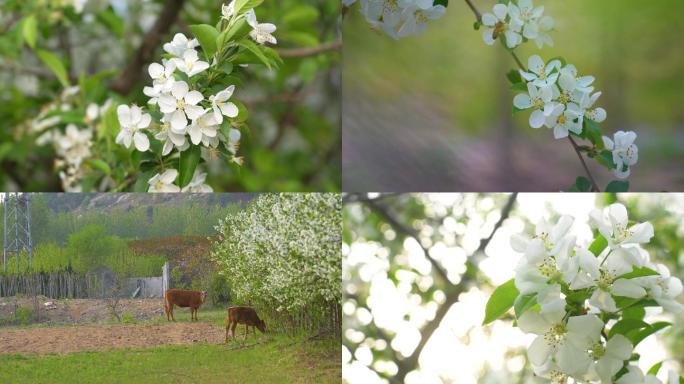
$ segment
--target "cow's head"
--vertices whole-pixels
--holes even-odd
[[[266,329],[266,326],[264,320],[259,319],[256,326],[262,333],[265,333]]]
[[[208,291],[201,291],[201,302],[204,303],[206,298],[207,292]]]

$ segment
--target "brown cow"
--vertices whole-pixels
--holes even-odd
[[[256,335],[256,329],[259,329],[263,333],[265,333],[265,322],[259,318],[256,312],[253,308],[246,306],[236,306],[227,308],[228,314],[226,324],[226,342],[228,342],[229,329],[230,330],[232,337],[235,338],[235,329],[238,324],[245,324],[245,333],[244,338],[246,339],[250,325],[255,328],[254,332]]]
[[[166,291],[165,296],[164,308],[167,316],[167,321],[171,320],[175,321],[173,314],[174,305],[178,305],[180,307],[190,307],[191,311],[191,320],[198,320],[197,313],[198,308],[204,303],[207,291],[197,291],[177,289],[170,289]]]

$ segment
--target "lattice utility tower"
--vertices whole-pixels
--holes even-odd
[[[17,266],[19,268],[21,252],[26,251],[28,255],[29,268],[32,268],[32,259],[33,253],[31,233],[31,207],[30,194],[18,193],[5,193],[3,202],[4,208],[4,219],[3,266],[5,272],[7,271],[8,261],[12,255],[15,255]]]

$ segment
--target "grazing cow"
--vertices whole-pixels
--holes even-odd
[[[228,342],[229,329],[233,338],[235,338],[235,329],[238,324],[245,324],[245,333],[244,338],[246,338],[250,326],[255,328],[254,332],[256,335],[256,329],[259,329],[263,333],[265,333],[265,322],[259,318],[256,312],[253,308],[246,306],[236,306],[227,308],[228,314],[226,324],[226,342]]]
[[[190,307],[191,311],[191,320],[198,320],[197,313],[198,308],[204,303],[207,291],[197,291],[177,289],[170,289],[166,291],[165,296],[164,308],[167,316],[167,321],[171,320],[175,321],[173,314],[174,305],[181,307]]]

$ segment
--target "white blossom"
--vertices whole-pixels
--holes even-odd
[[[126,148],[130,148],[132,141],[135,145],[135,148],[139,151],[144,152],[148,150],[150,146],[149,140],[143,131],[150,125],[151,117],[148,113],[142,113],[141,109],[135,105],[130,106],[124,105],[119,105],[117,109],[117,114],[121,129],[115,140],[116,144],[123,144]]]
[[[219,125],[223,122],[223,115],[227,116],[232,118],[237,117],[239,111],[236,105],[232,102],[228,101],[234,92],[235,86],[230,84],[230,86],[214,95],[210,96],[209,100],[211,102],[215,120],[216,120]]]
[[[631,172],[630,167],[636,164],[638,160],[638,148],[634,143],[637,137],[636,133],[632,131],[627,132],[619,131],[615,133],[613,141],[604,135],[603,140],[606,149],[612,152],[613,158],[616,168],[614,171],[615,176],[619,178],[628,178]]]
[[[190,50],[194,50],[194,48],[198,47],[199,43],[197,39],[193,39],[189,40],[184,34],[180,33],[176,33],[172,41],[163,45],[164,51],[177,57],[182,57],[185,51]]]
[[[246,14],[246,19],[248,24],[252,27],[252,31],[250,31],[250,37],[260,44],[263,44],[267,42],[273,44],[277,44],[276,38],[272,35],[276,30],[276,25],[269,23],[259,23],[256,18],[255,10],[249,10]]]
[[[157,174],[152,177],[148,182],[150,186],[147,192],[180,192],[180,188],[173,183],[178,176],[178,171],[175,169],[169,169],[161,174]]]
[[[178,133],[183,133],[188,123],[186,117],[191,120],[199,118],[205,111],[202,107],[197,105],[204,98],[202,94],[195,90],[190,91],[187,83],[183,81],[178,81],[173,84],[170,94],[164,94],[160,96],[158,102],[161,112],[168,114],[172,114],[171,121],[171,129]]]
[[[210,186],[205,183],[207,174],[199,171],[200,170],[195,170],[193,177],[189,184],[182,188],[180,192],[197,193],[210,193],[214,191]]]
[[[189,78],[209,68],[209,64],[207,62],[199,60],[197,51],[193,49],[189,49],[182,54],[182,58],[176,58],[172,59],[177,68],[182,72],[188,75]]]

